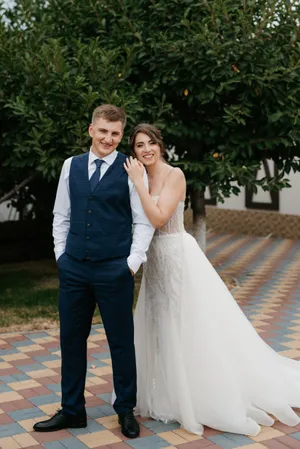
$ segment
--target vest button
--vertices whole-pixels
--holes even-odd
[[[88,213],[91,214],[92,212],[92,210],[88,210]]]
[[[92,195],[88,198],[91,200],[93,200],[93,196]]]
[[[89,240],[90,238],[90,236],[86,236],[86,239]]]
[[[87,227],[91,227],[91,223],[89,223],[88,222]]]

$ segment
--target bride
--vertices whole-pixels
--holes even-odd
[[[300,407],[300,362],[282,357],[269,347],[256,332],[241,310],[225,285],[192,236],[185,232],[183,222],[186,184],[184,175],[179,168],[172,168],[163,160],[164,148],[159,129],[149,124],[139,124],[133,132],[129,141],[137,159],[129,158],[124,167],[135,185],[146,213],[156,231],[148,252],[148,260],[145,266],[135,317],[135,339],[138,377],[138,390],[137,413],[144,417],[149,417],[166,422],[177,421],[188,431],[199,435],[203,433],[203,425],[219,430],[255,436],[260,432],[260,425],[271,426],[275,421],[270,415],[290,426],[299,425],[300,419],[291,407]],[[143,180],[144,166],[148,174],[150,195],[145,187]]]

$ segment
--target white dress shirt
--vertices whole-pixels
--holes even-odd
[[[132,243],[129,256],[127,262],[130,269],[136,274],[141,264],[147,260],[146,253],[154,233],[154,229],[150,223],[143,209],[139,196],[131,179],[128,176],[128,180],[130,195],[130,202],[132,211],[133,229]],[[69,186],[69,176],[72,157],[64,161],[59,181],[56,197],[53,213],[54,214],[53,227],[54,248],[56,260],[64,253],[68,234],[70,226],[70,214],[71,208]],[[118,153],[116,150],[102,159],[103,163],[100,169],[100,179],[102,178],[109,167],[116,159]],[[96,169],[95,159],[99,159],[90,149],[88,165],[89,180]],[[144,182],[148,188],[148,180],[145,171]]]

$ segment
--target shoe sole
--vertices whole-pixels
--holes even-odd
[[[53,432],[62,430],[72,428],[70,429],[85,428],[87,427],[87,424],[84,425],[76,425],[65,427],[53,429],[49,429],[45,428],[35,429],[34,427],[34,431],[39,432],[45,432],[43,433],[49,432]]]

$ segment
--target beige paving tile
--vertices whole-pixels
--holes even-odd
[[[292,349],[288,350],[279,352],[279,354],[285,357],[292,358],[300,357],[300,351],[295,349]]]
[[[25,389],[29,389],[39,387],[42,385],[36,381],[32,379],[22,381],[9,383],[8,386],[14,390],[17,391]]]
[[[8,369],[13,368],[13,365],[12,365],[7,362],[0,362],[0,370],[4,369]]]
[[[21,353],[17,353],[15,354],[11,354],[3,355],[2,358],[4,361],[9,362],[11,361],[18,360],[28,359],[29,357],[28,355]]]
[[[57,403],[41,405],[37,407],[40,409],[45,413],[50,416],[54,415],[61,407],[61,402],[59,401]],[[59,399],[59,397],[57,398]]]
[[[201,439],[203,439],[203,437],[187,432],[185,429],[180,429],[182,428],[173,430],[173,432],[182,438],[187,441],[193,441]]]
[[[157,435],[169,443],[173,445],[177,445],[181,444],[186,443],[187,440],[181,437],[177,434],[172,431],[170,431],[166,432],[160,433]]]
[[[112,444],[121,442],[122,440],[108,430],[97,432],[91,434],[79,436],[77,438],[83,443],[90,448],[94,448],[100,446]]]
[[[294,327],[290,327],[289,329],[294,331],[300,333],[300,326],[292,326]],[[2,358],[4,358],[3,356]]]
[[[42,364],[49,368],[60,368],[61,366],[61,360],[51,360],[53,361],[42,362]]]
[[[250,320],[253,326],[256,328],[256,327],[267,326],[270,324],[262,321],[256,320],[252,320],[250,317]]]
[[[22,447],[11,437],[7,437],[5,438],[0,438],[0,448],[3,449],[18,449]]]
[[[263,313],[258,313],[258,314],[250,316],[251,319],[260,320],[258,321],[263,321],[273,319],[273,317],[269,315],[261,314]]]
[[[48,368],[48,369],[41,370],[37,370],[25,373],[27,374],[27,375],[34,379],[39,379],[39,378],[55,376],[58,374],[56,372]]]
[[[42,420],[46,420],[50,418],[49,416],[45,416],[43,417],[41,419],[41,417],[24,420],[18,422],[27,432],[31,432],[33,429],[33,425],[37,422],[41,421]]]
[[[290,334],[289,333],[288,338],[290,338],[294,340],[300,340],[300,333],[299,331],[292,334]],[[299,329],[300,331],[300,328]]]
[[[12,391],[8,392],[6,392],[0,393],[0,404],[5,402],[9,402],[23,399],[23,395],[22,397],[19,393]]]
[[[100,418],[96,419],[97,423],[98,422],[108,429],[114,429],[120,427],[119,423],[118,422],[118,417],[117,415],[113,415],[111,416],[107,416]]]
[[[88,341],[87,346],[88,349],[96,348],[99,346],[95,343],[93,342],[89,342]]]
[[[97,368],[90,370],[89,371],[93,373],[96,376],[100,376],[113,373],[112,372],[112,367],[110,366],[102,366],[104,367]]]
[[[112,364],[111,358],[107,358],[109,359],[102,359],[102,362],[106,363],[111,366]]]
[[[88,377],[86,381],[86,386],[89,387],[87,386],[101,385],[107,383],[107,382],[99,377],[95,377],[97,376],[93,377]],[[88,370],[92,373],[94,373],[94,370]]]
[[[24,346],[22,346],[18,348],[19,351],[23,353],[25,353],[37,351],[44,350],[44,347],[40,345],[36,344],[32,344],[34,345]]]
[[[277,438],[284,435],[285,434],[276,429],[269,428],[269,431],[264,432],[260,432],[257,436],[250,438],[257,442],[261,442],[267,440]]]
[[[100,334],[95,334],[90,336],[88,340],[90,342],[94,342],[101,341],[105,339],[105,335],[104,337],[103,334],[102,334],[98,333]]]
[[[295,349],[299,349],[300,347],[300,341],[290,341],[292,342],[281,343],[281,345],[286,347],[288,348]]]
[[[31,435],[27,434],[21,434],[17,435],[14,435],[13,438],[21,447],[21,448],[25,448],[37,445],[39,445],[39,442],[34,439]]]

